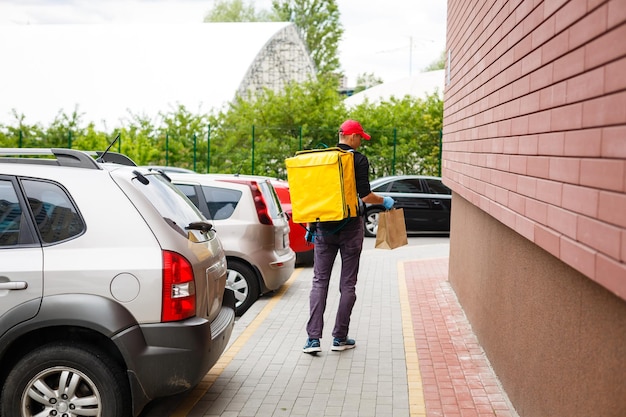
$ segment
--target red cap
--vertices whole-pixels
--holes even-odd
[[[370,140],[371,136],[366,133],[359,122],[355,120],[346,120],[341,126],[339,130],[344,135],[358,134],[366,140]]]

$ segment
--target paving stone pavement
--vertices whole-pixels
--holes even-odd
[[[336,261],[327,303],[322,351],[315,356],[301,353],[307,337],[305,327],[308,316],[308,299],[313,268],[298,268],[289,281],[276,293],[263,297],[236,322],[230,345],[219,361],[200,384],[188,393],[151,404],[141,416],[202,417],[266,417],[290,416],[313,417],[323,416],[356,417],[384,416],[397,417],[518,417],[502,389],[447,280],[449,244],[447,238],[410,238],[408,246],[389,251],[373,248],[373,239],[366,239],[357,287],[357,300],[353,312],[349,335],[357,341],[357,348],[340,352],[331,351],[332,329],[339,296],[338,283],[340,260]]]

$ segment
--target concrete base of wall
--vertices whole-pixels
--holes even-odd
[[[464,309],[506,392],[521,417],[562,417],[585,416],[626,417],[626,302],[579,273],[454,193],[451,226],[449,279]]]

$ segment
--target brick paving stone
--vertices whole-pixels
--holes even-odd
[[[498,382],[485,354],[477,340],[452,288],[447,280],[448,258],[407,261],[404,266],[408,295],[412,308],[411,312],[424,393],[427,417],[517,417],[516,413]]]
[[[303,354],[301,350],[306,338],[305,325],[308,318],[308,301],[312,272],[310,268],[299,270],[285,286],[274,293],[261,298],[236,322],[229,346],[216,365],[195,389],[162,407],[174,410],[160,413],[158,406],[141,417],[325,417],[518,417],[504,393],[447,280],[449,244],[439,244],[408,246],[394,250],[363,250],[356,302],[349,335],[357,340],[357,348],[343,352],[330,352],[332,326],[339,297],[337,288],[340,259],[336,262],[326,307],[324,336],[321,341],[322,352],[316,356]]]

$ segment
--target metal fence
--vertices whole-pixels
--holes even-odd
[[[284,159],[293,155],[299,150],[333,146],[337,143],[337,132],[335,128],[285,127],[272,127],[252,125],[247,127],[213,127],[209,126],[196,133],[168,131],[140,137],[130,132],[118,132],[111,136],[103,134],[96,138],[86,138],[70,131],[35,138],[27,136],[21,131],[0,135],[0,147],[61,147],[90,150],[104,150],[113,143],[110,150],[128,155],[139,165],[160,165],[181,167],[204,173],[215,172],[266,175],[285,178]],[[428,131],[394,127],[382,129],[366,129],[372,137],[372,141],[362,141],[360,151],[368,157],[373,177],[401,174],[420,174],[441,176],[441,166],[442,130]]]

